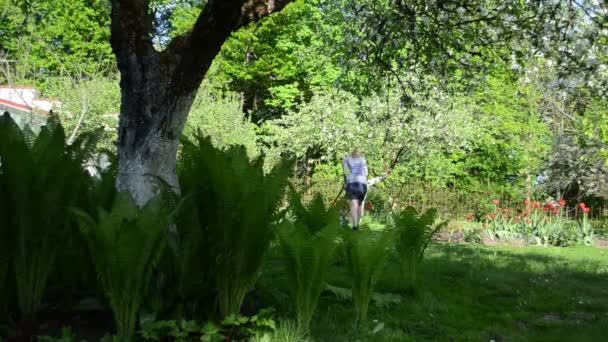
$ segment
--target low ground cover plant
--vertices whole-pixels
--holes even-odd
[[[202,323],[192,320],[165,320],[145,322],[142,326],[140,333],[141,337],[146,341],[172,341],[177,342],[198,341],[209,342],[232,341],[246,341],[257,335],[263,335],[274,332],[277,327],[275,320],[272,317],[274,310],[270,309],[264,309],[252,316],[234,315],[229,316],[217,323],[210,321]]]

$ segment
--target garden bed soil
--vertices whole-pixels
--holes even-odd
[[[433,237],[434,241],[445,243],[453,243],[457,244],[468,243],[464,238],[464,233],[460,230],[456,230],[451,232],[446,230],[441,230]],[[526,244],[522,239],[518,239],[506,241],[496,240],[498,239],[492,239],[484,233],[481,241],[483,245],[492,246],[505,246],[514,247],[537,246],[534,244]],[[599,248],[608,248],[608,238],[601,237],[595,239],[595,246]]]
[[[453,243],[465,243],[464,236],[463,232],[460,230],[456,230],[452,232],[445,230],[440,230],[433,238],[434,240],[438,242]]]
[[[13,331],[13,336],[8,336],[6,341],[26,341],[31,340],[22,336],[25,335],[61,337],[63,328],[71,329],[71,333],[75,341],[97,341],[110,332],[114,331],[114,323],[111,311],[49,311],[42,311],[38,316],[35,332],[23,326]]]
[[[446,230],[441,230],[434,236],[433,240],[439,242],[448,243],[463,244],[470,243],[465,240],[464,235],[461,230],[456,230],[451,232]],[[523,247],[527,245],[520,239],[516,240],[504,241],[492,239],[483,233],[482,242],[483,245],[492,246],[502,246]]]
[[[597,240],[596,238],[595,244],[597,247],[604,248],[608,248],[608,239],[604,238],[598,238]]]
[[[488,236],[484,234],[482,238],[483,240],[482,244],[488,246],[499,246],[520,247],[524,247],[527,245],[526,244],[523,239],[515,239],[506,241],[504,240],[493,239]]]

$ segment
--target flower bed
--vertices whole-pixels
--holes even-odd
[[[594,231],[589,219],[590,208],[582,202],[577,205],[579,215],[575,219],[571,219],[566,215],[568,208],[565,200],[542,202],[525,199],[520,205],[513,208],[501,207],[501,200],[493,200],[492,204],[494,209],[477,220],[472,216],[467,217],[468,222],[476,221],[481,222],[482,232],[491,239],[507,241],[522,240],[528,244],[564,246],[580,244],[591,245],[594,241]]]

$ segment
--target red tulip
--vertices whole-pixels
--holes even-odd
[[[585,207],[586,209],[586,204],[584,202],[580,202],[578,206],[579,208],[584,210]]]
[[[583,208],[582,209],[584,213],[589,213],[591,209],[592,208],[585,207]]]
[[[538,208],[537,209],[541,207],[539,206],[541,206],[539,202],[534,202],[534,208]]]
[[[492,214],[491,217],[492,219],[496,219],[497,215],[496,214]]]
[[[567,203],[564,199],[560,199],[558,202],[559,206],[565,207]]]
[[[526,199],[525,198],[524,203],[526,207],[530,206],[532,202],[528,199]]]
[[[560,209],[555,208],[553,209],[553,213],[557,215],[557,213],[558,215],[560,211],[558,210]]]
[[[500,200],[496,199],[497,200],[493,200],[492,203],[496,205],[499,205],[500,204]]]

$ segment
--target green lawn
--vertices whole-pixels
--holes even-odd
[[[554,248],[529,247],[525,248],[435,244],[430,247],[424,262],[417,292],[413,294],[405,294],[401,286],[396,262],[390,262],[379,282],[377,292],[400,294],[403,302],[382,307],[371,305],[368,326],[357,330],[353,325],[354,310],[350,301],[338,299],[333,293],[324,293],[312,326],[312,341],[552,341],[603,341],[608,335],[608,250],[590,247]],[[276,290],[264,294],[263,301],[273,303],[284,317],[294,317],[288,312],[290,303],[286,295]],[[262,279],[262,288],[281,287],[285,290],[285,282],[275,268],[272,259]],[[349,283],[341,266],[337,264],[331,271],[329,283],[347,288]],[[379,332],[372,334],[373,328],[384,326]]]

